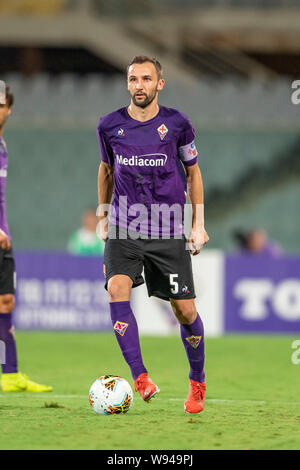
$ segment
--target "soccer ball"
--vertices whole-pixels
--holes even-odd
[[[133,401],[133,393],[130,385],[124,378],[112,375],[105,375],[98,378],[91,386],[89,393],[89,401],[95,412],[100,415],[123,414],[129,410]]]

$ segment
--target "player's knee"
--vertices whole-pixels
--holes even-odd
[[[128,276],[115,276],[109,280],[108,285],[108,291],[110,299],[111,302],[122,301],[128,301],[130,298],[130,293],[132,282]]]
[[[178,321],[183,324],[190,324],[194,322],[197,316],[197,311],[195,306],[194,301],[184,301],[176,302],[171,300],[171,304],[176,317],[177,317]]]
[[[13,294],[6,294],[4,295],[0,295],[0,314],[3,313],[9,313],[14,309],[15,303],[15,298]]]
[[[184,311],[180,311],[179,316],[177,317],[180,323],[185,324],[191,324],[195,321],[197,313],[194,310],[190,309],[182,310]]]

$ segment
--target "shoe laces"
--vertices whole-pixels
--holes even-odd
[[[198,382],[199,383],[192,383],[192,388],[193,396],[197,401],[205,399],[204,398],[205,386],[202,384]]]
[[[138,391],[139,387],[145,382],[149,379],[147,374],[143,373],[136,379],[135,384],[135,391]]]
[[[28,380],[29,378],[27,374],[23,373],[20,372],[20,375],[23,379]]]

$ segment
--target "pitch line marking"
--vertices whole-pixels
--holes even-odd
[[[8,396],[8,392],[4,393],[0,393],[0,398],[13,397],[18,397],[35,396],[35,398],[60,399],[84,399],[88,401],[88,395],[64,394],[48,394],[28,392],[19,393],[11,392]],[[276,401],[261,400],[233,399],[206,399],[206,402],[217,403],[241,404],[246,403],[252,403],[264,405],[271,404],[282,404],[282,402]],[[160,396],[158,399],[160,401],[185,401],[185,398],[164,398]],[[285,402],[284,404],[288,405],[299,406],[300,402]]]
[[[282,406],[282,402],[276,401],[270,401],[266,400],[262,401],[257,400],[241,399],[231,400],[233,399],[206,399],[206,402],[219,403],[239,404],[248,403],[252,403],[264,405],[271,404],[276,405],[281,404]],[[288,405],[299,406],[300,402],[286,402],[283,404]],[[167,400],[172,401],[183,401],[186,399],[180,398],[170,398]]]
[[[7,398],[8,396],[12,397],[24,397],[29,396],[37,398],[51,398],[60,399],[58,398],[67,399],[74,399],[72,398],[87,399],[88,401],[88,394],[86,395],[63,395],[45,394],[41,392],[42,393],[26,392],[18,393],[12,392],[8,395],[8,392],[5,392],[5,394],[0,393],[0,398]]]

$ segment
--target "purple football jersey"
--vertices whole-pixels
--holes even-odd
[[[0,227],[11,239],[7,222],[6,211],[5,190],[7,173],[8,159],[7,150],[6,145],[4,139],[0,136]]]
[[[195,134],[194,129],[188,118],[177,110],[160,106],[158,114],[153,118],[145,122],[141,122],[132,118],[125,107],[101,118],[97,130],[100,149],[101,159],[114,169],[114,182],[113,205],[110,221],[114,225],[150,236],[175,236],[184,234],[183,218],[186,199],[186,174],[183,165],[194,165],[197,161],[197,152],[194,141]]]

